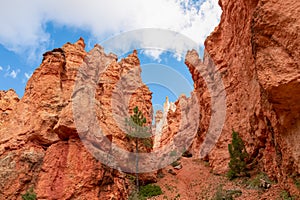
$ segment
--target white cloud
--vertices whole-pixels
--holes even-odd
[[[182,59],[182,55],[178,53],[175,53],[173,56],[179,63]]]
[[[12,70],[10,74],[8,75],[15,79],[17,76],[20,70],[14,71],[16,70]]]
[[[0,66],[0,71],[3,71],[4,73],[4,77],[9,77],[15,79],[16,79],[18,75],[21,71],[21,69],[13,69],[9,64],[4,71],[4,67]]]
[[[24,76],[27,78],[25,79],[29,79],[32,75],[32,73],[24,73]]]
[[[6,72],[9,72],[11,68],[11,66],[9,64],[6,69]]]
[[[22,83],[26,83],[28,80],[32,75],[32,73],[31,72],[27,73],[25,71],[24,75],[24,78],[22,78]]]
[[[161,62],[161,60],[160,56],[163,52],[163,50],[157,49],[146,49],[141,52],[154,60],[158,62]]]
[[[3,76],[8,77],[10,77],[14,79],[17,78],[18,74],[20,73],[20,69],[14,70],[10,70],[10,66],[9,66],[7,71],[5,75]]]
[[[30,58],[34,58],[36,53],[44,50],[47,45],[50,41],[50,36],[45,29],[45,24],[50,21],[57,25],[66,26],[83,29],[91,32],[92,36],[101,41],[114,34],[126,31],[144,28],[156,28],[167,29],[180,32],[202,45],[206,37],[213,29],[218,24],[221,11],[218,5],[218,0],[207,0],[203,3],[200,1],[194,4],[192,0],[149,0],[145,1],[137,0],[114,0],[110,1],[102,0],[89,0],[85,1],[73,0],[51,0],[46,1],[32,0],[22,1],[14,0],[3,1],[0,8],[0,23],[1,27],[0,38],[0,43],[10,50],[18,53],[22,53],[26,52]],[[152,56],[160,56],[152,53]]]

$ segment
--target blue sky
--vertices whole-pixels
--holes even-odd
[[[198,1],[190,0],[129,0],[125,1],[117,0],[108,1],[100,0],[75,1],[71,0],[58,1],[58,0],[47,1],[30,0],[26,1],[19,0],[3,1],[0,10],[0,90],[6,90],[13,88],[21,98],[28,79],[41,62],[43,53],[54,48],[60,47],[67,42],[76,42],[81,36],[85,39],[87,52],[91,49],[95,43],[101,43],[109,38],[124,32],[146,28],[155,28],[171,30],[184,35],[194,41],[199,46],[197,50],[201,51],[205,39],[219,22],[221,11],[216,0],[202,0]],[[189,95],[193,82],[184,61],[183,55],[179,55],[177,49],[167,45],[164,49],[138,49],[143,71],[142,78],[153,91],[153,104],[163,104],[166,95],[174,102],[180,92]],[[168,72],[174,75],[168,76]],[[162,84],[165,80],[166,84]]]

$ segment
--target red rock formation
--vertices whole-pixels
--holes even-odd
[[[98,114],[97,114],[100,125],[103,129],[103,133],[108,133],[113,136],[113,142],[117,144],[122,148],[130,151],[134,151],[134,144],[128,145],[129,140],[124,133],[125,127],[125,118],[128,118],[133,112],[133,107],[138,106],[146,118],[147,124],[149,126],[152,122],[152,104],[151,102],[152,94],[147,86],[142,83],[140,63],[135,50],[134,53],[123,59],[119,63],[115,60],[110,64],[106,70],[99,78],[99,84],[102,87],[98,87],[96,97],[102,107],[98,107]]]
[[[284,2],[259,0],[244,1],[240,0],[235,1],[221,0],[219,2],[223,11],[220,24],[208,38],[205,43],[206,50],[216,67],[216,71],[209,72],[213,76],[220,73],[226,92],[226,119],[222,133],[215,147],[208,157],[214,172],[224,173],[228,167],[229,156],[227,146],[231,139],[232,128],[242,135],[253,162],[257,163],[257,167],[267,172],[269,176],[280,181],[282,185],[293,182],[291,177],[299,177],[300,169],[300,145],[299,141],[300,125],[299,107],[300,97],[300,61],[299,57],[300,35],[299,26],[300,2],[296,0],[289,0]],[[200,103],[205,108],[201,108],[200,129],[200,138],[204,138],[209,125],[210,115],[204,115],[210,108],[210,99],[206,89],[203,89],[203,82],[193,70],[197,64],[195,60],[198,56],[191,52],[187,55],[186,63],[189,67],[196,85],[196,93],[198,88]],[[292,192],[296,192],[295,185],[290,184],[288,189]]]
[[[38,175],[39,180],[36,186],[36,190],[39,199],[69,199],[83,197],[85,198],[96,199],[124,198],[127,192],[126,187],[128,184],[125,179],[125,175],[104,166],[92,156],[78,139],[71,139],[67,141],[60,141],[50,146],[47,150],[43,159],[43,164],[40,172]]]
[[[0,91],[0,125],[9,118],[10,117],[8,117],[11,112],[14,108],[17,102],[19,102],[19,99],[17,95],[14,90],[8,90],[7,92],[3,91]]]
[[[227,146],[231,139],[232,128],[241,134],[251,158],[250,162],[258,169],[267,172],[270,177],[277,180],[293,193],[299,192],[293,183],[294,177],[299,178],[300,170],[300,115],[300,69],[299,65],[300,43],[300,4],[298,0],[276,1],[257,0],[241,1],[219,0],[223,11],[220,24],[205,42],[206,50],[203,64],[194,50],[187,53],[186,62],[195,83],[195,90],[200,108],[200,116],[194,116],[192,111],[185,107],[188,101],[195,103],[195,99],[180,98],[175,104],[176,109],[167,109],[157,117],[157,122],[162,119],[162,136],[155,142],[156,148],[167,144],[191,122],[185,120],[183,128],[179,126],[181,117],[185,111],[191,120],[199,119],[199,127],[192,149],[194,156],[199,156],[201,145],[206,142],[214,144],[213,140],[205,141],[210,134],[214,135],[219,130],[213,130],[208,134],[213,115],[221,110],[212,109],[212,101],[217,95],[210,93],[209,88],[217,88],[222,79],[226,93],[226,116],[223,129],[214,148],[206,157],[215,172],[222,173],[227,172],[229,157]],[[136,104],[141,108],[151,125],[151,91],[141,82],[139,63],[136,52],[119,62],[114,54],[106,55],[101,47],[97,45],[89,54],[84,49],[84,43],[82,39],[74,44],[66,44],[61,48],[45,53],[43,61],[28,82],[24,96],[20,101],[13,91],[0,92],[0,199],[20,199],[20,195],[30,187],[34,187],[39,199],[63,199],[87,197],[91,199],[126,198],[128,184],[123,174],[99,163],[82,144],[74,123],[73,103],[80,88],[73,93],[78,69],[83,71],[89,68],[102,73],[94,74],[85,84],[96,84],[95,91],[97,122],[106,135],[118,146],[128,150],[133,150],[133,146],[126,139],[121,122]],[[87,112],[77,116],[81,120],[89,117]],[[84,107],[90,102],[81,102]],[[187,141],[177,141],[182,143]]]
[[[100,126],[106,135],[110,135],[112,141],[125,149],[133,148],[124,141],[125,134],[118,128],[118,124],[112,116],[113,101],[120,101],[117,105],[128,108],[138,105],[142,110],[151,125],[151,93],[147,87],[141,83],[139,61],[135,52],[117,64],[117,57],[112,54],[105,55],[103,48],[97,45],[88,53],[84,51],[85,42],[81,39],[74,44],[67,43],[61,48],[45,53],[42,63],[35,71],[28,82],[24,96],[20,101],[12,90],[0,93],[0,109],[1,113],[0,128],[0,199],[18,199],[32,186],[40,199],[71,199],[75,198],[104,199],[125,199],[128,194],[128,182],[125,178],[125,174],[105,166],[96,159],[83,145],[79,137],[74,121],[74,98],[76,99],[76,90],[75,86],[78,70],[83,70],[86,66],[99,72],[101,66],[107,67],[105,73],[102,73],[96,86],[96,111]],[[140,86],[128,94],[112,90],[118,82],[127,73],[135,73],[126,83],[133,82]],[[127,99],[129,106],[126,107],[122,99]],[[112,95],[123,95],[122,98],[116,98]],[[144,101],[138,101],[139,96]]]
[[[163,107],[163,111],[159,110],[157,112],[155,116],[156,121],[155,124],[155,134],[154,145],[154,149],[159,148],[163,146],[168,142],[174,138],[174,136],[178,131],[180,120],[180,110],[178,105],[178,110],[177,108],[178,102],[177,100],[177,105],[169,101],[168,97],[166,97],[166,100]]]
[[[212,68],[210,68],[207,64],[200,60],[197,52],[194,50],[188,52],[186,56],[185,63],[189,69],[190,73],[192,74],[192,78],[194,81],[194,90],[197,96],[200,107],[199,126],[197,132],[197,136],[194,140],[192,147],[190,149],[195,156],[200,156],[199,150],[204,142],[205,138],[207,134],[209,125],[211,118],[211,98],[208,87],[206,82],[205,77],[209,78],[211,73]]]

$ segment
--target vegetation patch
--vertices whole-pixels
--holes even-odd
[[[284,200],[295,200],[298,199],[294,196],[291,196],[289,192],[285,190],[283,190],[280,195],[281,199]]]
[[[33,189],[34,188],[30,188],[26,193],[22,195],[22,200],[36,200],[36,195]]]
[[[161,190],[160,186],[156,185],[148,184],[149,185],[141,186],[139,192],[136,191],[132,192],[129,198],[129,200],[146,200],[147,198],[155,196],[160,195],[162,194],[162,190]]]
[[[229,168],[230,168],[229,172],[227,173],[227,177],[231,180],[237,177],[243,176],[247,176],[248,174],[246,168],[246,159],[248,158],[248,154],[245,148],[244,142],[243,141],[239,135],[238,133],[233,130],[232,135],[232,143],[230,144],[228,144],[228,148],[230,156]]]
[[[295,186],[299,189],[297,190],[300,190],[300,178],[295,178],[294,181]]]
[[[148,185],[142,186],[140,189],[140,190],[139,194],[144,197],[150,197],[160,195],[162,194],[162,191],[160,187],[161,186],[149,184]]]
[[[240,190],[225,190],[223,189],[223,185],[219,185],[215,194],[212,200],[233,200],[234,198],[242,195],[242,191]]]
[[[135,182],[136,180],[136,187],[138,192],[140,187],[139,184],[139,176],[138,178],[139,170],[139,158],[138,153],[141,152],[142,148],[141,144],[145,145],[144,146],[149,148],[152,147],[152,142],[150,136],[149,127],[145,126],[146,124],[146,119],[142,113],[137,106],[133,109],[133,115],[132,115],[128,118],[125,119],[127,138],[134,141],[135,143],[135,149],[136,157],[135,161],[136,177]]]
[[[271,188],[272,182],[269,178],[265,173],[262,172],[258,174],[252,179],[249,179],[246,183],[249,188],[252,189],[268,189],[270,186]]]
[[[126,174],[126,178],[131,182],[134,183],[136,181],[136,177],[134,175],[130,174]]]

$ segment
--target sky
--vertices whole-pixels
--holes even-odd
[[[68,42],[75,43],[81,36],[85,40],[87,52],[97,43],[105,46],[108,40],[112,44],[113,38],[117,38],[118,45],[130,47],[120,57],[132,52],[132,48],[138,49],[142,70],[142,78],[153,93],[153,104],[160,108],[167,96],[174,102],[182,92],[188,96],[193,86],[193,82],[187,68],[184,64],[184,57],[187,46],[184,42],[174,42],[169,39],[169,31],[183,36],[193,41],[196,45],[197,50],[201,56],[205,39],[214,29],[220,21],[221,11],[217,0],[125,0],[88,0],[84,1],[74,0],[25,0],[10,0],[1,2],[0,13],[0,90],[14,89],[21,98],[23,95],[26,84],[33,72],[41,63],[43,53],[59,47]],[[120,38],[128,33],[135,34],[147,33],[133,44],[129,44],[130,40],[124,39],[120,43]],[[164,43],[162,48],[145,42],[146,35]],[[152,29],[165,31],[164,38],[160,35],[154,36]]]

